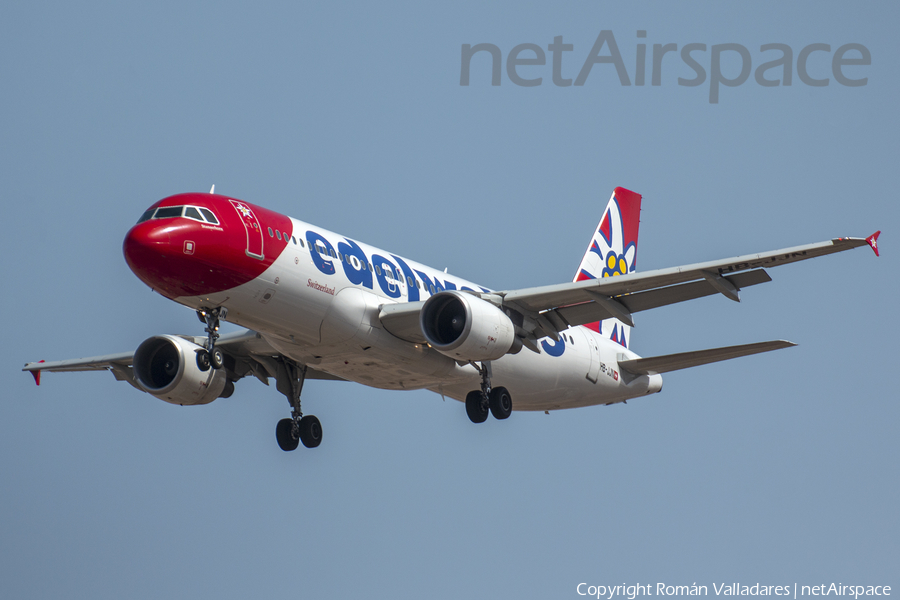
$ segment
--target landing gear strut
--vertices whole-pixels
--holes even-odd
[[[219,320],[227,317],[227,308],[223,307],[217,307],[215,308],[202,308],[197,311],[198,318],[206,325],[205,331],[207,332],[208,336],[206,345],[204,349],[197,352],[197,364],[201,371],[206,371],[211,367],[216,370],[221,369],[224,364],[224,358],[221,350],[215,348],[215,343],[218,338]]]
[[[316,448],[322,441],[322,427],[320,421],[313,415],[302,416],[300,397],[306,375],[307,367],[281,357],[278,361],[276,381],[276,389],[286,396],[292,408],[291,418],[286,418],[279,421],[276,427],[276,439],[280,448],[286,452],[295,450],[301,441],[306,448]]]
[[[471,363],[478,371],[482,378],[481,389],[472,391],[467,394],[465,403],[467,415],[473,423],[483,423],[487,418],[489,413],[499,420],[508,418],[512,410],[512,403],[511,396],[505,387],[499,387],[493,388],[491,384],[492,371],[490,361],[483,361],[480,368],[475,362]]]

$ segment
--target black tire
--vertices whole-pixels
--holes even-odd
[[[301,418],[299,425],[299,430],[300,440],[306,448],[313,448],[318,447],[322,440],[322,428],[319,420],[314,415],[307,415]]]
[[[473,423],[483,423],[487,419],[489,412],[489,408],[487,404],[484,400],[483,395],[481,391],[476,390],[468,393],[465,401],[467,415]]]
[[[280,448],[286,452],[295,450],[298,446],[300,440],[293,437],[292,431],[293,429],[293,419],[287,418],[279,421],[276,426],[276,439]]]
[[[208,352],[204,349],[197,351],[196,361],[198,367],[202,372],[208,371],[211,365],[210,356]]]
[[[512,403],[511,396],[505,387],[498,387],[492,389],[490,396],[490,411],[495,419],[502,420],[508,418],[512,411]]]
[[[220,349],[214,348],[213,352],[209,356],[210,364],[213,369],[217,370],[221,369],[224,365],[224,358],[223,354]]]

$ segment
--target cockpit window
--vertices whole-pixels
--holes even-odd
[[[157,209],[156,213],[153,218],[156,219],[178,217],[182,216],[183,206],[175,206],[173,207],[162,207]]]
[[[204,215],[209,223],[218,225],[219,223],[217,219],[213,213],[209,210],[205,208],[199,208],[200,212]]]
[[[207,222],[219,226],[219,222],[213,212],[203,207],[187,206],[173,206],[171,207],[163,207],[147,210],[141,217],[137,223],[141,223],[150,219],[159,219],[179,217],[183,216],[187,218],[201,222]]]

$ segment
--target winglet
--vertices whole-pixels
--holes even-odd
[[[41,371],[37,370],[33,371],[31,371],[31,373],[34,378],[36,385],[40,386],[41,376]],[[44,360],[40,360],[39,363],[43,363],[46,361]]]
[[[875,253],[877,257],[880,256],[877,244],[877,240],[881,233],[880,229],[865,239],[867,243],[868,243]]]

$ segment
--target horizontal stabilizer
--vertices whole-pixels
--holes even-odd
[[[623,370],[636,375],[648,375],[658,373],[664,373],[745,356],[786,348],[797,345],[791,342],[783,340],[772,341],[725,347],[660,356],[619,361],[619,367]]]

